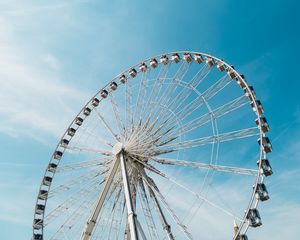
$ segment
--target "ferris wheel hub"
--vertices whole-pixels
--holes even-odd
[[[119,154],[122,150],[124,148],[122,143],[121,142],[117,142],[113,147],[112,149],[112,153],[115,155]]]

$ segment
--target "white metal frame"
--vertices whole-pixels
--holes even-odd
[[[130,185],[129,183],[126,159],[126,153],[123,149],[116,157],[116,159],[111,163],[109,172],[105,180],[105,185],[96,202],[94,211],[88,221],[85,229],[82,234],[81,240],[88,240],[91,235],[104,202],[107,196],[113,180],[118,170],[121,169],[126,204],[128,216],[128,222],[131,240],[138,240],[140,235],[144,240],[145,236],[139,223],[133,206]],[[263,183],[264,177],[258,170],[215,165],[189,162],[182,160],[164,159],[149,155],[147,151],[147,145],[145,145],[141,157],[151,158],[155,161],[162,164],[174,164],[196,168],[207,169],[217,171],[229,172],[239,174],[256,175],[255,188],[258,183]],[[238,132],[219,134],[216,124],[214,136],[181,143],[181,146],[172,145],[168,148],[161,147],[158,153],[162,153],[172,151],[177,147],[187,146],[191,147],[201,144],[213,144],[216,142],[227,141],[236,138],[242,138],[256,133],[250,129],[244,129]],[[207,54],[195,52],[188,52],[194,56],[199,55],[206,59],[211,58],[216,63],[220,63],[224,64],[227,70],[233,72],[239,80],[245,87],[254,103],[255,113],[260,117],[259,107],[255,101],[256,97],[251,91],[247,83],[236,70],[222,60]],[[153,184],[151,187],[148,181],[148,186],[151,198],[152,198],[156,209],[160,216],[163,225],[169,239],[174,239],[173,235],[167,222],[155,193]],[[219,109],[210,112],[213,123],[215,119],[237,107],[242,103],[243,99],[237,99]],[[250,208],[257,208],[258,202],[254,196],[254,190],[241,224],[236,232],[234,239],[238,239],[242,229],[245,233],[248,228],[248,224],[245,228],[247,212]],[[199,96],[199,99],[203,99],[203,104],[209,104],[205,101],[215,93],[212,91],[218,91],[227,84],[222,78],[214,90],[210,89]],[[259,170],[261,167],[261,159],[266,158],[266,153],[263,148],[262,143],[262,138],[264,134],[261,129],[262,124],[259,118],[259,137],[261,141],[259,161]],[[118,135],[114,133],[102,115],[94,108],[95,111],[101,120],[103,124],[113,136],[117,142],[121,140]],[[92,100],[100,95],[101,89],[82,109],[68,128],[73,127],[77,130],[79,126],[75,125],[75,119],[79,116],[83,116],[82,113],[86,107],[90,107]],[[156,59],[165,54],[169,59],[173,52],[152,57],[142,62],[148,64],[152,59]],[[168,95],[174,90],[168,89],[164,98],[157,100],[161,102],[170,102]],[[39,233],[43,236],[44,226],[37,230],[35,222],[33,225],[33,234]],[[183,68],[188,65],[182,65],[183,70],[179,72],[177,84],[181,84],[180,80],[187,70]],[[107,89],[108,95],[110,95],[109,85],[114,81],[118,82],[119,75],[111,81],[102,89]],[[112,156],[110,152],[103,151],[100,149],[94,149],[94,151],[106,156]],[[62,146],[59,142],[55,150],[63,153],[67,148]],[[129,69],[138,68],[140,62],[124,71],[120,75],[125,74],[130,78],[128,74]],[[51,183],[46,185],[42,182],[40,189],[50,191]],[[56,171],[52,172],[47,168],[45,172],[45,176],[54,177]],[[126,140],[133,140],[143,129],[143,125],[139,130],[135,130],[132,138]],[[204,118],[196,120],[198,124],[205,124],[210,118]],[[73,136],[68,136],[67,129],[62,138],[71,141]],[[152,166],[143,163],[145,168],[155,171]],[[140,88],[144,88],[146,79],[142,78]],[[48,197],[46,196],[42,203],[46,206]],[[190,129],[183,125],[182,130],[186,131]],[[164,74],[168,64],[162,70],[162,77]],[[111,96],[110,102],[115,106],[114,100]],[[50,163],[55,162],[53,153]],[[36,204],[36,209],[41,200],[37,199]],[[135,151],[134,146],[130,146],[130,151]],[[114,108],[115,116],[118,117],[117,110]],[[182,56],[186,51],[182,52],[176,52]],[[79,151],[85,151],[82,147]],[[41,217],[44,219],[44,212]],[[131,119],[126,119],[126,121],[131,121]],[[85,149],[90,151],[93,149]],[[136,152],[137,155],[141,152]],[[34,218],[36,220],[36,213]]]

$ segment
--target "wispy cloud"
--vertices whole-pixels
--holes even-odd
[[[13,26],[8,23],[5,19],[0,19],[4,24],[0,32],[1,43],[0,46],[0,108],[0,132],[16,137],[23,134],[38,139],[42,139],[41,133],[57,136],[71,119],[71,117],[80,107],[87,98],[87,94],[81,91],[77,88],[66,84],[61,81],[59,74],[53,74],[49,75],[45,68],[40,68],[34,63],[38,60],[32,58],[24,52],[22,48],[15,43],[11,36],[14,30]],[[60,70],[60,64],[58,59],[50,53],[41,57],[40,61],[49,66],[53,70]]]
[[[34,3],[30,4],[23,2],[18,1],[12,2],[11,1],[5,6],[9,9],[5,10],[2,10],[2,13],[14,16],[18,15],[19,16],[25,16],[35,14],[37,13],[40,14],[45,11],[62,9],[68,7],[72,5],[90,2],[92,0],[76,0],[71,2],[63,1],[59,1],[58,3],[52,2],[53,3],[40,4]],[[3,7],[4,9],[5,5],[5,3]]]
[[[53,51],[63,42],[70,44],[71,40],[77,42],[68,50],[73,53],[77,46],[90,45],[89,52],[85,52],[94,68],[92,74],[105,78],[118,73],[115,66],[127,67],[133,62],[154,52],[189,44],[189,39],[197,39],[193,47],[206,46],[202,43],[211,43],[215,36],[208,41],[204,33],[200,38],[194,35],[200,28],[192,25],[189,17],[188,24],[195,29],[187,28],[187,32],[178,31],[178,24],[185,27],[183,19],[172,21],[175,31],[166,21],[161,25],[161,19],[168,17],[161,7],[146,8],[137,4],[133,7],[126,1],[102,5],[93,11],[79,14],[81,5],[89,0],[65,1],[57,1],[43,4],[29,1],[11,1],[1,3],[0,32],[0,135],[22,138],[24,143],[30,138],[46,143],[49,138],[61,134],[73,117],[90,95],[62,77],[61,73],[65,72],[63,59],[58,54],[61,48],[57,52]],[[299,121],[293,120],[282,127],[283,131],[276,131],[274,151],[270,157],[275,174],[266,180],[271,197],[269,201],[260,205],[263,227],[248,231],[251,239],[295,239],[299,237],[300,191],[298,182],[300,174],[299,135],[293,130],[298,129]],[[39,154],[34,160],[25,156],[26,162],[32,162],[34,166],[24,165],[12,162],[2,162],[0,176],[0,222],[6,222],[15,227],[31,225],[34,200],[43,171],[36,165],[37,161],[46,163]],[[217,231],[204,239],[224,239],[224,234],[232,234],[232,220],[206,204],[195,215],[206,221],[200,226],[196,216],[189,227],[195,232],[200,231],[204,235],[212,232],[209,232],[216,223],[223,223],[213,228]],[[280,59],[279,54],[266,53],[241,68],[252,84],[258,83],[258,96],[268,101],[272,95],[269,78],[274,69],[264,69],[266,59],[273,55]],[[242,209],[245,196],[240,196],[228,182],[216,187],[220,195],[227,195],[227,199],[232,200],[231,205],[236,205],[236,209]],[[188,210],[190,206],[181,189],[172,196],[170,204],[180,212]],[[40,53],[33,52],[37,49],[23,40],[31,34],[40,36],[33,44],[38,44],[44,34],[46,44]],[[77,61],[71,53],[68,60],[76,67],[83,62],[72,63]],[[72,32],[64,41],[60,39],[66,29]],[[202,31],[210,32],[212,25],[208,24]],[[71,10],[75,4],[79,5],[74,14]],[[12,233],[7,235],[7,240],[15,237]],[[49,42],[54,41],[52,50],[48,46]],[[50,33],[41,29],[51,27]],[[71,29],[60,27],[63,25],[72,26]],[[224,33],[217,28],[213,33]],[[82,38],[95,40],[83,42]],[[30,175],[35,170],[36,176]],[[91,17],[94,13],[98,18]],[[42,18],[48,21],[38,21]],[[53,34],[58,37],[53,40]],[[0,233],[0,238],[6,239]],[[29,31],[30,26],[35,30]],[[226,51],[231,50],[229,45]],[[299,111],[296,116],[299,120]],[[220,25],[224,30],[224,24]],[[24,159],[18,159],[19,163]],[[139,17],[136,12],[141,13]]]

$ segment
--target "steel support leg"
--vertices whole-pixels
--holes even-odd
[[[85,229],[83,233],[82,232],[81,240],[86,240],[90,239],[90,237],[94,228],[96,224],[97,219],[103,206],[104,202],[109,190],[113,180],[118,168],[120,163],[119,159],[115,159],[109,173],[107,179],[106,177],[105,185],[98,199],[97,200],[95,208],[91,216],[88,221]]]
[[[171,228],[166,219],[164,215],[160,205],[156,197],[154,192],[149,188],[150,193],[150,197],[153,199],[154,205],[156,209],[157,210],[160,217],[161,221],[162,222],[164,231],[167,233],[168,239],[169,240],[174,240],[174,237],[171,231]]]
[[[139,239],[138,236],[136,220],[136,215],[134,211],[133,206],[131,194],[130,187],[128,179],[128,174],[125,157],[124,151],[121,151],[118,156],[120,160],[121,169],[124,187],[125,198],[128,215],[128,221],[131,239],[132,240],[137,240]]]
[[[153,190],[150,188],[151,182],[154,184],[153,187],[157,187],[156,186],[152,179],[148,177],[148,175],[144,172],[146,171],[141,171],[146,183],[148,183],[148,189],[151,197],[154,203],[154,206],[157,211],[163,226],[163,228],[167,235],[168,239],[169,240],[174,240],[174,237],[171,230],[171,226],[168,223],[166,219],[159,203]]]

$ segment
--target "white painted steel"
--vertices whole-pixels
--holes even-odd
[[[139,236],[137,230],[137,222],[136,224],[137,218],[136,220],[137,217],[134,208],[133,209],[132,197],[129,183],[127,170],[126,161],[124,154],[124,151],[121,151],[118,156],[118,157],[120,161],[122,176],[124,189],[125,195],[125,200],[127,208],[128,217],[128,221],[131,239],[132,240],[138,240],[139,238]]]
[[[153,239],[160,237],[153,215],[149,213],[151,208],[155,209],[165,235],[170,240],[178,236],[172,230],[179,229],[187,239],[192,239],[192,234],[172,208],[165,197],[149,174],[163,177],[174,184],[231,216],[235,216],[230,210],[191,190],[191,186],[181,184],[161,170],[161,166],[178,166],[207,171],[204,178],[204,184],[210,179],[209,173],[223,172],[231,174],[254,176],[254,188],[244,215],[240,218],[236,217],[237,222],[233,239],[236,240],[248,230],[247,213],[249,209],[258,207],[258,200],[254,197],[256,185],[265,181],[261,171],[253,169],[223,165],[218,163],[219,147],[224,142],[235,142],[241,139],[245,140],[257,136],[260,140],[258,168],[261,169],[261,159],[267,156],[262,144],[263,133],[261,119],[258,118],[256,127],[248,126],[230,131],[220,132],[217,121],[228,116],[251,102],[255,115],[260,117],[263,112],[257,101],[255,94],[246,81],[234,68],[222,60],[208,54],[184,51],[164,54],[147,59],[129,68],[110,81],[85,105],[63,135],[46,169],[36,202],[33,227],[33,238],[40,235],[45,240],[44,229],[63,214],[73,211],[68,218],[58,226],[58,230],[48,239],[77,238],[81,233],[81,240],[100,239],[101,229],[107,234],[106,238],[119,238],[122,234],[117,232],[122,228],[124,230],[122,207],[126,206],[128,227],[130,234],[126,236],[131,240],[146,239],[148,235]],[[181,160],[163,156],[169,154],[197,149],[206,146],[211,146],[211,155],[208,163],[199,161]],[[216,108],[211,107],[211,102],[229,87],[235,80],[247,94],[224,102]],[[49,212],[36,210],[42,205],[46,208],[47,201],[61,195],[68,197]],[[200,92],[199,87],[212,75],[213,69],[217,64],[224,74]],[[96,154],[96,158],[61,164],[65,153],[75,157],[85,154]],[[100,135],[93,128],[84,126],[90,118],[100,123],[104,130]],[[207,136],[193,136],[196,130],[207,127],[211,124],[212,134]],[[144,203],[142,216],[148,221],[137,221],[136,208],[139,200]],[[84,220],[89,213],[85,227],[76,225],[76,219]],[[122,89],[121,85],[124,85],[123,101],[116,98],[118,92]],[[73,139],[78,135],[88,136],[85,141],[80,139],[73,144]],[[58,175],[58,181],[65,181],[51,187],[53,178]],[[200,64],[197,70],[189,76],[193,64]],[[103,104],[110,105],[111,112],[103,112]],[[199,115],[198,111],[204,107],[209,112]],[[150,78],[150,74],[158,68],[156,78]],[[84,144],[91,138],[95,138],[93,144]],[[166,217],[164,210],[169,213],[172,223]],[[91,210],[91,200],[97,198]],[[183,136],[192,136],[192,138],[183,138]],[[73,176],[72,172],[81,173]],[[76,235],[69,236],[69,231]],[[189,82],[184,80],[190,77]],[[76,188],[76,193],[71,191]],[[145,231],[148,227],[149,234]],[[135,83],[140,76],[139,82]]]
[[[105,185],[102,192],[97,200],[94,211],[93,211],[91,216],[87,223],[86,227],[83,233],[82,232],[81,240],[86,240],[90,239],[90,237],[96,224],[98,217],[104,203],[106,197],[110,188],[115,175],[120,164],[120,160],[117,158],[116,158],[113,163],[107,178],[106,177]]]

